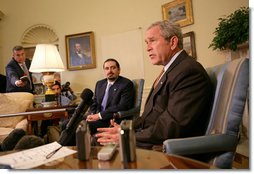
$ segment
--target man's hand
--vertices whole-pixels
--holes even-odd
[[[27,81],[17,80],[15,83],[16,86],[19,87],[24,87],[27,83]]]
[[[86,121],[90,122],[91,121],[96,121],[100,119],[99,114],[94,114],[92,115],[88,115],[86,119]]]
[[[97,141],[98,142],[102,145],[105,145],[109,143],[118,144],[119,142],[119,129],[121,127],[112,120],[111,121],[111,126],[112,126],[114,127],[104,128],[98,128],[97,131],[101,133],[97,133],[95,136],[98,138]]]

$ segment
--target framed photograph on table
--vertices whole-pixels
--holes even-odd
[[[195,41],[194,32],[193,31],[183,34],[183,46],[185,51],[192,57],[196,60],[197,59],[196,52]]]
[[[190,0],[175,0],[173,1],[162,5],[162,11],[163,19],[165,20],[169,20],[179,24],[182,27],[190,25],[194,23],[193,17],[192,6],[192,1]]]
[[[45,90],[45,86],[41,83],[35,83],[34,86],[34,91],[35,95],[41,95],[45,94],[46,88]]]
[[[95,48],[94,37],[94,33],[92,32],[86,32],[84,33],[80,33],[76,34],[68,35],[65,36],[66,46],[67,69],[70,70],[80,70],[85,69],[96,68]]]

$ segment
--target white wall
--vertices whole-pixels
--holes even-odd
[[[97,80],[103,78],[102,64],[104,59],[102,52],[102,38],[119,33],[123,33],[135,29],[140,28],[143,36],[146,28],[153,22],[162,19],[162,15],[161,6],[171,0],[45,0],[41,1],[29,0],[0,0],[0,9],[5,15],[4,19],[0,22],[0,73],[5,74],[5,66],[11,58],[11,50],[14,45],[20,44],[23,33],[29,27],[36,24],[46,24],[51,26],[56,32],[59,38],[59,50],[64,63],[66,66],[65,35],[93,31],[95,34],[95,43],[97,68],[93,69],[74,71],[66,71],[62,73],[63,77],[62,82],[70,81],[73,90],[79,92],[86,88],[94,89],[95,84]],[[218,23],[218,18],[229,14],[237,9],[241,6],[248,6],[248,0],[192,0],[194,24],[182,28],[183,32],[195,31],[196,48],[198,61],[206,67],[222,63],[225,61],[223,54],[217,51],[213,51],[208,47],[213,37],[213,33]],[[145,45],[143,41],[143,57],[139,57],[142,59],[144,66],[145,88],[149,88],[153,82],[156,76],[159,72],[160,67],[156,67],[151,64],[145,50]],[[120,44],[118,50],[122,50]]]

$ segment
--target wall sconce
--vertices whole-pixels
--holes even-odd
[[[45,93],[45,98],[47,103],[47,98],[49,99],[48,101],[55,101],[51,98],[55,98],[55,94],[52,90],[51,88],[54,83],[54,73],[57,72],[64,71],[64,66],[61,58],[56,46],[52,44],[37,44],[36,47],[32,61],[29,71],[32,72],[38,73],[42,73],[43,75],[42,79],[43,85],[47,85],[47,90]]]

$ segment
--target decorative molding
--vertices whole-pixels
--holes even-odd
[[[49,26],[45,24],[38,24],[30,27],[24,32],[22,37],[21,39],[21,43],[24,44],[36,45],[37,44],[48,43],[55,44],[57,43],[59,39],[54,30]]]

